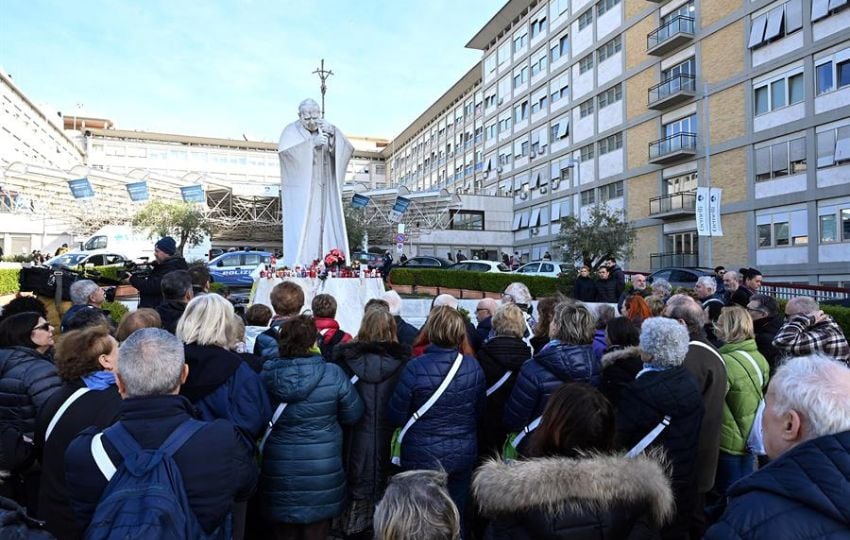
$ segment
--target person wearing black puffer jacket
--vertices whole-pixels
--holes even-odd
[[[515,385],[506,403],[503,418],[503,428],[509,432],[519,432],[528,426],[542,414],[549,396],[564,382],[573,381],[589,383],[597,388],[601,382],[601,368],[591,349],[595,328],[595,319],[588,309],[579,303],[568,301],[557,304],[551,327],[550,335],[552,339],[541,352],[523,365]],[[521,454],[526,441],[519,449]]]
[[[395,387],[402,368],[410,356],[410,347],[398,343],[395,319],[387,309],[372,308],[364,313],[359,332],[353,341],[338,345],[334,350],[334,361],[346,372],[364,404],[364,414],[358,422],[344,428],[343,465],[347,475],[348,498],[345,511],[340,518],[336,528],[342,531],[347,539],[372,539],[372,520],[375,506],[381,499],[391,472],[390,449],[394,428],[387,418],[388,403]]]
[[[129,283],[139,291],[139,308],[154,308],[162,302],[161,282],[165,275],[176,270],[187,270],[188,266],[184,258],[177,255],[177,248],[175,240],[171,237],[165,236],[155,244],[154,251],[155,261],[152,265],[152,271],[146,275],[129,275]]]
[[[602,383],[600,389],[605,396],[614,406],[618,404],[621,391],[632,382],[643,367],[643,363],[638,345],[640,332],[637,327],[626,317],[618,317],[610,320],[606,327],[605,332],[608,345],[601,359],[602,375]]]
[[[596,302],[611,303],[617,303],[619,298],[618,289],[618,283],[610,274],[609,268],[602,266],[597,271],[598,278],[596,282]]]
[[[596,301],[597,292],[596,289],[596,284],[590,276],[590,268],[586,266],[582,266],[576,279],[574,286],[573,296],[575,300],[586,302],[592,302]]]
[[[487,406],[479,430],[479,457],[487,458],[499,453],[508,433],[503,427],[502,420],[505,404],[512,391],[522,365],[532,357],[532,351],[523,338],[525,330],[525,320],[522,312],[515,304],[506,304],[498,308],[492,318],[492,327],[496,335],[484,344],[478,352],[477,357],[485,375],[487,388]]]

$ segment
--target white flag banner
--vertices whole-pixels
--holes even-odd
[[[709,231],[711,236],[723,236],[720,210],[722,190],[721,188],[711,188],[709,195],[709,213]]]
[[[709,217],[709,194],[710,188],[706,187],[698,187],[696,195],[696,205],[695,203],[697,231],[698,236],[710,236]]]

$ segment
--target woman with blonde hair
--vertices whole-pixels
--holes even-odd
[[[769,378],[769,365],[757,348],[752,318],[744,308],[735,305],[723,308],[714,328],[716,336],[725,344],[718,349],[726,366],[727,390],[723,411],[720,438],[720,447],[715,488],[722,496],[728,487],[754,470],[754,458],[747,446],[747,440],[753,427],[759,405],[764,396]]]
[[[374,511],[375,539],[380,540],[458,540],[460,536],[460,515],[446,488],[447,476],[445,472],[426,470],[413,470],[400,473],[393,477],[383,498]]]
[[[601,366],[592,349],[596,323],[594,315],[582,304],[569,300],[556,305],[549,332],[551,340],[543,349],[522,367],[515,385],[506,403],[503,418],[503,428],[509,432],[532,431],[542,414],[549,397],[561,383],[572,381],[588,383],[597,388],[601,383]]]
[[[42,457],[41,461],[42,469],[38,494],[37,517],[47,522],[47,529],[58,538],[74,538],[82,534],[72,512],[68,490],[65,480],[65,451],[78,433],[91,425],[102,429],[112,424],[117,418],[121,401],[115,382],[115,371],[117,367],[118,343],[110,334],[110,329],[106,324],[65,332],[56,348],[55,363],[63,384],[49,399],[37,418],[35,437],[36,448],[41,448]]]
[[[474,357],[462,354],[461,349],[466,337],[466,327],[463,316],[456,310],[448,306],[441,306],[433,309],[423,330],[427,335],[430,344],[422,355],[406,363],[389,404],[389,420],[396,427],[407,426],[401,443],[400,464],[403,469],[436,469],[448,472],[448,489],[459,511],[463,515],[472,472],[477,458],[477,425],[485,407],[485,379],[483,371]],[[436,394],[438,398],[428,407],[423,407]]]
[[[343,455],[344,468],[347,472],[348,503],[337,527],[349,538],[372,538],[372,517],[375,505],[381,498],[391,471],[390,448],[394,427],[387,418],[388,403],[404,365],[410,357],[410,347],[398,343],[395,319],[386,308],[366,306],[358,334],[351,342],[338,344],[334,351],[334,362],[341,366],[354,385],[364,404],[364,414],[358,422],[345,428]]]

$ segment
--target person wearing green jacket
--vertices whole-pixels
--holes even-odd
[[[726,365],[727,385],[720,435],[720,451],[714,489],[722,496],[731,485],[754,471],[754,457],[747,447],[747,440],[754,424],[759,406],[767,387],[769,375],[769,365],[757,348],[752,318],[744,308],[733,306],[724,308],[714,326],[717,337],[726,344],[718,349]]]

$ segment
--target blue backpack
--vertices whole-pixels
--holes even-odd
[[[109,482],[95,510],[92,520],[85,533],[85,538],[91,540],[112,540],[132,538],[182,539],[194,538],[229,538],[229,519],[211,535],[205,534],[188,502],[181,473],[172,456],[206,423],[193,419],[188,419],[174,430],[158,449],[143,449],[119,421],[92,440],[92,454],[96,463]],[[117,470],[103,448],[101,436],[105,436],[125,459]]]

